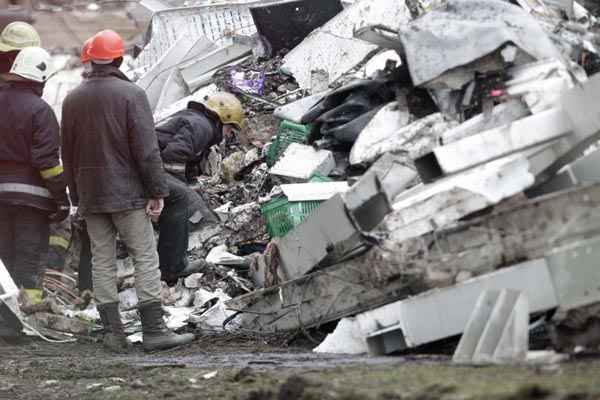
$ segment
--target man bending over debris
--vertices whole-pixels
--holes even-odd
[[[19,52],[8,74],[3,75],[3,83],[0,87],[0,107],[2,114],[0,121],[0,257],[18,286],[23,287],[33,302],[41,301],[42,269],[47,261],[50,221],[63,221],[69,214],[70,207],[59,157],[59,126],[52,108],[41,98],[45,81],[49,78],[52,72],[52,59],[44,49],[37,47],[27,47]]]
[[[160,231],[158,249],[163,279],[170,285],[176,284],[178,278],[186,276],[196,271],[196,264],[188,264],[187,253],[189,238],[189,219],[196,212],[200,212],[203,218],[215,223],[217,218],[206,206],[202,198],[185,183],[195,181],[194,166],[200,163],[208,154],[210,148],[233,135],[234,130],[241,130],[244,120],[244,115],[241,102],[232,94],[222,92],[206,97],[203,103],[189,102],[188,108],[177,113],[156,128],[162,160],[168,173],[169,196],[165,200],[165,208],[160,218]]]
[[[117,289],[116,242],[117,233],[122,238],[134,260],[136,290],[140,301],[139,308],[142,323],[143,345],[146,350],[164,349],[188,343],[195,339],[193,334],[176,335],[165,326],[160,296],[160,274],[153,230],[150,217],[159,217],[163,207],[163,199],[168,193],[154,129],[151,109],[144,91],[129,81],[119,69],[124,55],[124,40],[114,31],[104,30],[93,37],[88,53],[92,61],[92,71],[87,79],[67,96],[63,103],[62,125],[63,157],[67,179],[74,204],[78,204],[80,214],[85,218],[92,246],[94,293],[105,330],[104,345],[115,351],[125,351],[127,343],[119,311],[119,299]]]

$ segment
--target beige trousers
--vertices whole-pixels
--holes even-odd
[[[85,216],[91,243],[94,293],[97,304],[113,303],[119,301],[117,286],[117,262],[116,245],[117,233],[124,242],[130,256],[134,259],[135,275],[135,287],[140,302],[155,301],[160,301],[161,286],[160,281],[159,261],[152,224],[144,209],[107,214],[90,214]]]

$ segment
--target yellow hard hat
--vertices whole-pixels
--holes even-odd
[[[235,125],[238,129],[242,129],[244,124],[244,113],[241,102],[232,94],[225,92],[219,92],[208,96],[203,103],[206,108],[219,116],[219,118],[224,125],[229,124]]]
[[[20,50],[26,47],[41,47],[41,40],[39,35],[33,26],[25,22],[17,21],[18,22],[13,22],[6,26],[0,35],[0,52],[4,52]]]

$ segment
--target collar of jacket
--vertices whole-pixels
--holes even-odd
[[[209,147],[220,143],[223,139],[223,132],[222,130],[223,126],[218,115],[205,107],[202,103],[194,102],[189,102],[193,105],[188,104],[187,109],[195,113],[205,116],[212,125],[216,135],[214,141],[209,144]]]
[[[112,65],[104,65],[94,64],[92,72],[89,73],[88,78],[97,78],[116,77],[120,79],[124,80],[128,82],[132,81],[118,68]]]
[[[36,94],[37,96],[41,97],[43,96],[43,92],[45,85],[44,83],[40,83],[28,81],[7,81],[0,78],[0,89],[9,88],[14,88],[20,90],[29,90]]]

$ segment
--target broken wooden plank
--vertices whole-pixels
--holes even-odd
[[[597,211],[600,204],[600,185],[592,185],[527,201],[517,205],[458,225],[451,229],[436,232],[402,242],[394,241],[392,231],[376,246],[360,257],[271,288],[261,290],[230,300],[226,307],[241,312],[238,318],[242,328],[262,332],[291,331],[314,326],[393,302],[435,287],[450,286],[465,276],[472,277],[488,273],[500,267],[540,258],[558,246],[573,243],[582,238],[600,234],[600,216]]]

